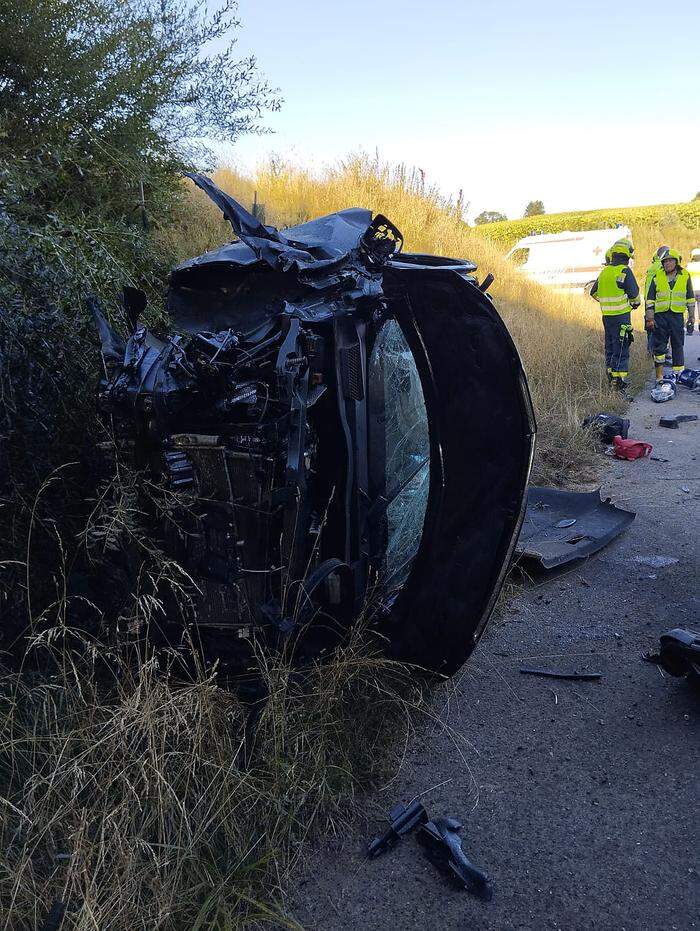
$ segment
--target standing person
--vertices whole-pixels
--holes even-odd
[[[687,335],[692,335],[694,330],[696,306],[697,304],[698,316],[698,328],[700,331],[700,292],[695,290],[691,279],[691,286],[693,290],[695,301],[692,303],[688,303],[687,309],[686,332]]]
[[[680,253],[674,249],[670,249],[662,259],[662,268],[657,271],[651,282],[646,302],[645,319],[647,329],[654,330],[654,360],[657,385],[664,380],[663,368],[668,340],[671,344],[673,377],[669,380],[675,382],[677,376],[684,368],[684,324],[686,315],[694,315],[695,296],[689,273],[682,266]]]
[[[639,288],[629,263],[634,251],[632,243],[626,239],[620,239],[610,249],[610,263],[604,266],[591,290],[591,296],[600,303],[605,335],[605,356],[608,381],[621,392],[626,393],[629,364],[629,347],[632,340],[631,310],[640,305]]]
[[[669,245],[660,245],[657,249],[650,265],[647,270],[645,279],[644,298],[646,302],[652,281],[661,267],[662,258],[669,253]],[[653,352],[654,336],[653,329],[647,329],[647,349],[650,356],[653,356]]]

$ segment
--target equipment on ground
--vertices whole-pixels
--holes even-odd
[[[417,838],[419,843],[423,846],[430,861],[461,887],[487,901],[493,898],[493,890],[488,874],[474,865],[467,857],[462,849],[462,842],[458,832],[463,828],[462,823],[451,817],[439,817],[429,821],[420,828]]]
[[[694,370],[686,368],[676,376],[676,383],[679,385],[694,391],[700,390],[700,370]]]
[[[586,417],[582,423],[583,429],[590,429],[597,434],[600,440],[603,444],[608,445],[612,443],[615,436],[627,437],[630,424],[630,421],[615,414],[604,412]]]
[[[652,444],[641,441],[636,441],[632,439],[616,436],[613,440],[613,450],[616,458],[632,461],[650,456],[653,450]]]
[[[414,800],[410,805],[406,806],[399,804],[390,810],[388,818],[390,826],[383,834],[374,838],[367,846],[367,853],[369,858],[375,858],[395,845],[405,835],[411,831],[417,826],[428,821],[428,814],[422,803]]]
[[[668,631],[660,637],[660,649],[658,653],[648,653],[644,655],[644,659],[660,666],[673,677],[688,677],[700,685],[700,631],[680,627]]]
[[[675,386],[671,381],[665,380],[663,382],[657,383],[650,393],[652,400],[657,403],[663,403],[674,399],[676,394]]]

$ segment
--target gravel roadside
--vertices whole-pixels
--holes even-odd
[[[398,777],[366,803],[367,817],[358,817],[345,837],[315,847],[297,884],[292,914],[307,931],[406,929],[659,929],[700,929],[700,775],[700,697],[688,684],[666,677],[640,657],[667,627],[700,624],[700,422],[682,424],[677,431],[658,427],[660,414],[700,413],[700,398],[681,388],[675,401],[657,406],[644,394],[630,406],[630,437],[654,443],[654,455],[670,461],[611,462],[603,481],[603,494],[638,513],[631,529],[589,561],[525,591],[514,601],[505,619],[488,632],[474,656],[442,693],[441,721],[408,747]],[[422,793],[429,813],[451,815],[464,821],[464,849],[475,863],[489,872],[495,888],[492,902],[483,902],[448,885],[428,862],[412,836],[375,862],[364,858],[364,843],[378,830],[381,813]],[[520,675],[523,663],[601,672],[601,681],[567,682]],[[636,557],[667,555],[679,561],[660,570],[643,565]],[[700,355],[700,334],[686,343],[688,365]]]

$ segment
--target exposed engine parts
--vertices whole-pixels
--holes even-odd
[[[173,271],[167,301],[173,335],[161,340],[138,322],[146,304],[143,293],[127,287],[124,300],[132,331],[125,343],[109,326],[101,310],[94,305],[106,371],[100,402],[115,421],[118,439],[133,451],[134,462],[187,501],[161,528],[164,543],[197,583],[197,626],[226,665],[245,663],[255,639],[292,644],[300,660],[314,658],[340,641],[361,614],[393,656],[451,675],[472,651],[500,588],[521,522],[536,429],[519,355],[489,297],[478,287],[473,263],[401,253],[402,234],[385,218],[360,209],[346,210],[282,232],[263,225],[204,176],[191,176],[223,211],[240,240],[184,263]]]

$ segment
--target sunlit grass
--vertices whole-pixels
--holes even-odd
[[[256,192],[258,202],[264,205],[266,222],[284,228],[344,208],[361,206],[386,215],[403,233],[406,251],[423,252],[471,259],[478,264],[480,278],[491,272],[496,277],[490,291],[517,344],[527,372],[540,426],[535,473],[537,480],[558,482],[586,480],[591,477],[592,452],[589,439],[579,426],[587,414],[620,408],[620,401],[608,390],[602,353],[602,328],[597,304],[589,298],[558,293],[528,280],[511,265],[500,249],[462,221],[462,204],[445,198],[436,188],[424,185],[419,172],[358,155],[316,174],[278,159],[262,167],[250,178],[231,168],[221,168],[213,176],[218,184],[249,208]],[[201,193],[192,191],[185,220],[186,232],[178,247],[182,255],[193,254],[193,244],[202,251],[230,238],[230,233]],[[638,339],[632,364],[639,382],[645,361]]]

